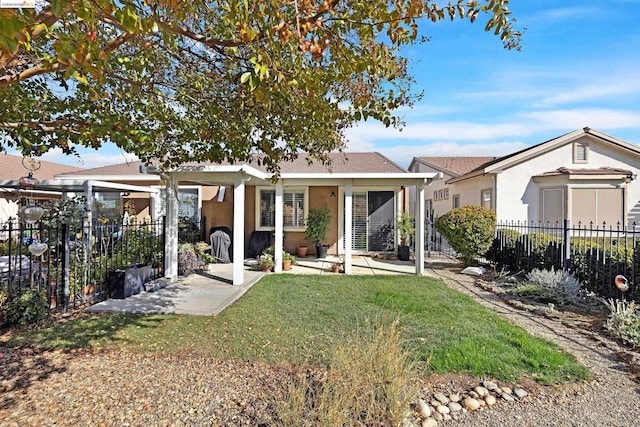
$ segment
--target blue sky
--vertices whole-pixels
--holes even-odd
[[[640,0],[553,0],[512,0],[510,7],[519,28],[525,28],[521,52],[504,50],[498,38],[483,31],[484,20],[471,24],[464,21],[421,25],[421,34],[432,38],[428,43],[409,47],[406,52],[412,61],[412,70],[417,82],[416,90],[424,90],[424,98],[411,109],[404,109],[398,113],[407,123],[401,132],[373,122],[364,122],[348,131],[347,151],[379,151],[406,168],[414,156],[481,155],[504,155],[574,130],[588,126],[634,144],[640,143]],[[132,157],[111,146],[97,151],[89,150],[82,153],[83,167],[90,167],[124,162]],[[79,160],[54,152],[43,157],[48,160],[77,165]]]

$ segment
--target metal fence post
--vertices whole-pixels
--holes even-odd
[[[570,231],[570,219],[564,219],[563,233],[564,245],[564,255],[563,270],[568,272],[570,265],[571,254]]]
[[[63,222],[62,227],[62,243],[63,241],[62,250],[62,275],[64,286],[64,295],[63,308],[66,313],[69,307],[70,291],[70,271],[69,267],[70,263],[70,240],[69,225]]]

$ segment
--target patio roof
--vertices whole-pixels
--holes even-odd
[[[158,193],[160,189],[149,187],[115,183],[102,181],[81,179],[83,180],[56,179],[51,180],[39,180],[33,187],[33,191],[45,192],[49,192],[58,194],[64,192],[86,192],[88,186],[94,192],[139,192]],[[19,180],[0,180],[0,188],[22,189],[26,191],[24,187]]]

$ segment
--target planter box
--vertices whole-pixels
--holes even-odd
[[[126,271],[113,271],[109,273],[109,292],[110,298],[121,299],[137,294],[144,290],[144,284],[148,282],[158,275],[158,269],[150,266],[139,266],[141,267],[127,269]]]

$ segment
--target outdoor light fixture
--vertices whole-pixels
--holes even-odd
[[[336,196],[336,195],[335,191],[331,191],[330,196],[330,197],[335,198]]]

